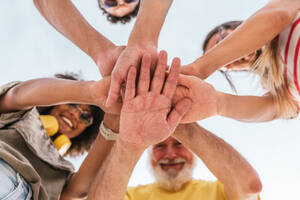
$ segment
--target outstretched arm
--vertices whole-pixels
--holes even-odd
[[[202,119],[210,117],[215,115],[219,115],[241,121],[248,122],[259,122],[270,121],[279,117],[278,113],[279,113],[278,107],[273,97],[269,94],[262,96],[242,96],[232,95],[216,91],[211,85],[204,81],[200,79],[193,76],[180,75],[179,82],[178,80],[179,85],[177,88],[175,95],[173,99],[173,103],[175,103],[179,100],[185,97],[191,99],[192,101],[191,109],[186,113],[181,122],[182,123],[189,123],[198,121]]]
[[[67,103],[76,103],[96,105],[100,107],[103,110],[110,113],[119,113],[121,107],[120,102],[110,109],[106,109],[105,104],[107,96],[110,83],[110,77],[107,77],[97,82],[93,81],[78,81],[54,78],[47,78],[35,79],[23,82],[16,86],[12,88],[5,94],[0,97],[0,113],[9,112],[19,110],[24,110],[29,109],[35,106],[47,106],[60,104]]]
[[[205,163],[208,168],[217,178],[220,181],[224,184],[225,192],[228,200],[245,200],[250,198],[248,197],[256,196],[261,191],[262,187],[260,180],[257,174],[250,164],[231,146],[223,140],[203,128],[196,123],[179,125],[173,135],[175,137],[185,146],[190,149]]]
[[[240,96],[223,93],[218,92],[218,115],[246,122],[261,122],[270,121],[279,118],[279,109],[274,99],[271,94],[267,94],[263,96]]]
[[[113,70],[112,75],[112,83],[110,88],[108,100],[107,105],[110,106],[116,101],[119,96],[121,85],[126,82],[126,79],[129,68],[133,66],[133,67],[138,68],[143,55],[146,53],[151,55],[152,61],[152,69],[156,65],[157,55],[157,46],[159,34],[163,24],[169,8],[171,5],[173,0],[141,0],[141,4],[139,12],[137,18],[136,22],[129,38],[127,46],[120,56]]]
[[[120,135],[112,151],[105,164],[98,173],[94,183],[89,194],[89,199],[118,200],[124,199],[126,188],[133,169],[144,150],[151,145],[159,142],[169,137],[176,127],[184,114],[189,109],[190,101],[186,99],[181,100],[171,110],[171,100],[175,91],[180,64],[178,58],[173,62],[170,73],[165,82],[165,72],[167,60],[165,53],[161,53],[152,81],[150,81],[150,67],[151,61],[150,56],[144,56],[142,62],[141,70],[137,87],[135,86],[136,80],[136,70],[134,67],[130,68],[127,79],[124,101],[121,113],[120,128]]]
[[[35,5],[40,12],[45,18],[55,29],[61,33],[75,44],[94,60],[94,61],[98,66],[99,70],[103,76],[110,75],[116,61],[122,51],[124,47],[117,47],[110,41],[94,29],[83,17],[70,0],[34,0]]]
[[[66,185],[63,190],[61,196],[61,200],[74,199],[86,199],[90,188],[94,180],[95,176],[104,162],[104,161],[108,156],[115,142],[106,140],[99,131],[99,133],[85,160],[76,174],[74,174],[70,180]],[[108,128],[115,132],[119,132],[119,124],[120,116],[116,115],[105,114],[103,124]]]
[[[297,0],[271,0],[268,4],[255,13],[241,25],[223,40],[205,54],[190,65],[187,66],[182,69],[182,73],[190,75],[194,75],[200,78],[205,79],[215,71],[221,67],[234,61],[259,49],[270,41],[291,24],[300,8],[300,2]]]

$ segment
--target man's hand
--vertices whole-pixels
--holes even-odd
[[[172,101],[173,104],[177,104],[177,102],[184,98],[188,98],[192,100],[191,108],[184,116],[181,121],[181,123],[188,123],[195,122],[199,120],[204,119],[217,114],[217,93],[215,89],[209,84],[194,76],[180,75],[178,82],[178,86],[175,93],[174,97]]]
[[[150,70],[151,60],[149,55],[143,56],[138,83],[136,89],[136,77],[137,71],[135,67],[131,67],[128,74],[123,107],[121,111],[120,130],[120,140],[126,143],[142,149],[159,142],[169,137],[176,127],[185,113],[190,108],[190,100],[184,98],[178,101],[174,108],[171,107],[171,101],[175,92],[180,68],[180,60],[177,58],[174,59],[172,64],[171,69],[166,81],[165,80],[166,72],[167,56],[166,52],[162,51],[159,56],[158,64],[151,82],[150,75]]]
[[[127,76],[129,68],[134,67],[138,70],[138,68],[141,62],[142,57],[145,53],[150,54],[151,58],[149,62],[153,61],[157,60],[157,56],[156,47],[152,46],[145,48],[143,48],[135,46],[127,46],[118,59],[114,68],[112,72],[112,77],[111,84],[107,101],[107,106],[109,107],[113,105],[117,100],[120,95],[120,91],[121,85],[125,83],[126,81]],[[153,67],[156,63],[152,62],[151,64]]]

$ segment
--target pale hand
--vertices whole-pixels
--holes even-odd
[[[181,123],[189,123],[194,122],[216,115],[218,106],[217,97],[217,93],[215,89],[211,85],[200,79],[194,76],[180,75],[178,81],[178,85],[175,94],[171,103],[175,104],[183,98],[187,98],[191,99],[192,103],[191,107],[187,113],[184,116],[181,121]]]
[[[130,67],[135,67],[137,70],[141,62],[142,57],[145,53],[150,54],[151,58],[152,62],[153,61],[157,60],[157,52],[156,47],[152,46],[145,48],[134,46],[135,47],[129,46],[127,46],[118,59],[114,68],[113,67],[112,75],[112,79],[107,102],[107,106],[111,106],[116,102],[120,95],[120,91],[121,85],[126,83],[126,80],[128,72]],[[154,63],[154,62],[150,63],[153,67]]]
[[[124,102],[121,112],[120,129],[120,134],[119,139],[127,144],[143,149],[144,149],[165,139],[171,135],[186,111],[189,109],[190,104],[190,100],[186,99],[182,99],[175,105],[173,109],[171,107],[171,100],[175,92],[180,65],[180,59],[174,59],[170,72],[166,81],[165,80],[166,72],[165,74],[167,59],[166,52],[160,52],[159,59],[152,81],[150,79],[150,56],[145,56],[143,57],[137,90],[135,85],[136,77],[136,68],[131,68],[128,74]]]

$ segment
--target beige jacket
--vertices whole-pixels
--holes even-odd
[[[22,175],[31,186],[33,193],[33,200],[46,200],[48,199],[53,200],[59,199],[60,194],[66,182],[70,177],[73,172],[73,165],[60,156],[42,125],[37,109],[34,108],[29,110],[10,113],[0,113],[0,157],[4,160],[21,175]],[[0,87],[0,97],[10,89],[18,84],[18,82],[13,82]]]

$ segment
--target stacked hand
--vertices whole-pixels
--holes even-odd
[[[153,78],[150,77],[150,71],[151,59],[149,55],[144,55],[143,57],[137,85],[136,83],[137,77],[137,71],[135,67],[131,67],[128,73],[125,93],[123,101],[123,106],[121,111],[120,128],[120,133],[119,140],[128,144],[134,145],[139,148],[146,148],[151,145],[159,142],[170,136],[184,115],[189,109],[191,102],[189,99],[183,98],[177,101],[176,105],[172,106],[172,99],[176,90],[177,80],[179,75],[180,65],[180,59],[174,59],[171,68],[170,72],[166,80],[166,72],[167,56],[166,52],[161,52],[159,55],[158,63],[155,70]]]
[[[120,95],[120,93],[121,85],[126,83],[126,80],[128,72],[131,67],[135,67],[138,71],[142,58],[145,53],[150,54],[151,58],[152,62],[153,61],[157,60],[157,54],[156,47],[152,46],[146,47],[148,48],[143,48],[136,46],[127,46],[122,52],[119,57],[113,69],[112,73],[112,77],[111,84],[107,101],[107,106],[112,106],[118,99]],[[155,64],[155,62],[151,63],[152,68]]]
[[[183,98],[187,98],[191,99],[192,103],[191,107],[182,119],[180,123],[189,123],[198,121],[209,117],[217,114],[218,108],[217,92],[211,85],[194,76],[180,75],[178,82],[178,86],[172,101],[174,105]]]
[[[106,54],[102,54],[97,57],[96,62],[97,65],[102,77],[110,76],[116,63],[121,54],[125,48],[125,46],[115,46],[111,48],[108,48],[107,52],[106,50],[105,53]]]

